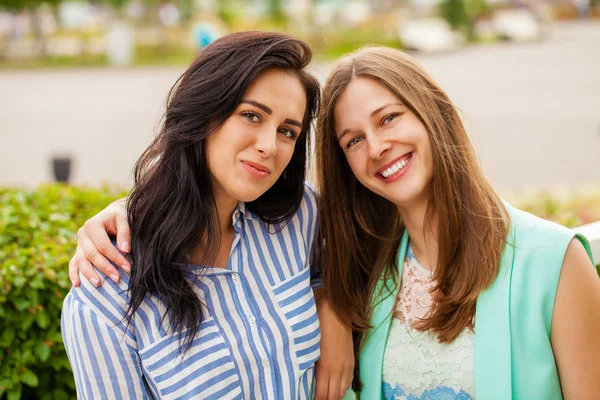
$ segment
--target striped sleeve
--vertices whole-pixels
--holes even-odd
[[[153,398],[145,383],[140,360],[137,350],[125,336],[123,331],[115,328],[113,323],[109,321],[89,307],[74,295],[72,290],[65,299],[62,312],[61,324],[63,339],[67,354],[74,373],[78,399],[148,399]]]
[[[309,263],[311,271],[310,284],[312,289],[314,290],[322,288],[322,277],[320,257],[320,247],[318,241],[318,231],[319,227],[318,210],[318,197],[315,189],[307,181],[305,184],[305,190],[302,208],[305,208],[305,212],[303,212],[304,220],[303,222],[306,226],[309,257]]]

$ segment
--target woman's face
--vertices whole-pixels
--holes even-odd
[[[297,138],[300,134],[306,106],[306,93],[298,78],[291,74],[277,69],[271,69],[260,74],[250,85],[243,95],[240,103],[234,112],[218,130],[208,137],[206,142],[209,166],[212,177],[213,190],[217,199],[249,202],[255,200],[263,194],[276,182],[291,159],[293,154]]]
[[[433,162],[431,144],[427,130],[417,117],[388,89],[373,79],[360,77],[353,80],[340,96],[334,110],[334,116],[337,139],[355,176],[367,188],[394,203],[399,207],[408,206],[427,202],[433,175]]]

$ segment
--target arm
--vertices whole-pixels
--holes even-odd
[[[306,224],[303,228],[307,233],[309,252],[309,261],[311,272],[311,286],[315,293],[321,333],[320,357],[315,366],[315,377],[316,381],[315,400],[324,400],[341,399],[349,388],[352,382],[354,367],[354,351],[351,327],[344,324],[338,319],[322,286],[322,275],[320,257],[322,246],[318,233],[319,226],[317,194],[310,184],[305,184],[305,194],[301,206],[302,214],[306,216]]]
[[[341,399],[346,393],[352,383],[354,367],[354,353],[351,327],[344,324],[339,320],[332,308],[324,290],[316,290],[317,308],[321,330],[321,355],[315,366],[316,383],[315,400],[330,399]]]
[[[135,341],[125,335],[111,323],[70,293],[65,300],[61,319],[62,325],[62,334],[66,351],[74,374],[78,398],[89,399],[116,399],[120,398],[145,399],[153,398],[146,387],[142,373],[142,368]]]
[[[114,202],[86,222],[78,231],[78,243],[75,254],[69,262],[69,275],[74,287],[80,286],[79,272],[95,286],[99,287],[101,281],[92,264],[115,282],[119,282],[119,274],[109,260],[126,272],[130,272],[131,266],[125,257],[114,247],[108,235],[116,233],[118,248],[125,253],[130,252],[130,235],[125,206],[125,199],[121,199]]]
[[[600,325],[600,279],[585,249],[578,239],[573,239],[568,248],[564,259],[559,282],[552,321],[551,342],[559,373],[562,388],[565,399],[596,399],[600,398]]]

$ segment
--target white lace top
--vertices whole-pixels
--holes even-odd
[[[473,332],[467,329],[463,332],[451,344],[440,344],[434,336],[427,332],[420,332],[411,328],[415,321],[425,316],[431,307],[432,299],[430,292],[434,284],[431,278],[431,272],[420,265],[409,247],[406,256],[392,324],[384,357],[383,378],[383,393],[386,400],[408,399],[413,400],[457,400],[474,399],[473,355]]]

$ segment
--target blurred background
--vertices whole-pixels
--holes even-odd
[[[286,31],[304,39],[316,53],[311,69],[323,81],[336,58],[365,44],[382,44],[411,52],[456,102],[488,178],[506,199],[515,205],[540,216],[580,230],[593,240],[596,262],[600,256],[600,186],[600,0],[218,0],[0,0],[0,399],[74,399],[73,379],[62,343],[59,323],[62,300],[70,287],[66,267],[75,247],[77,227],[115,198],[125,195],[132,184],[132,166],[156,134],[168,90],[199,51],[218,37],[230,32],[250,29]]]
[[[201,48],[227,32],[253,29],[286,31],[305,39],[315,52],[314,71],[323,79],[336,58],[366,43],[377,43],[412,51],[459,106],[488,176],[500,191],[598,182],[600,178],[600,45],[600,0],[507,1],[501,0],[135,0],[0,0],[0,185],[33,187],[54,180],[53,159],[70,159],[69,182],[96,186],[106,182],[126,186],[132,183],[131,170],[136,159],[154,136],[167,91]]]

